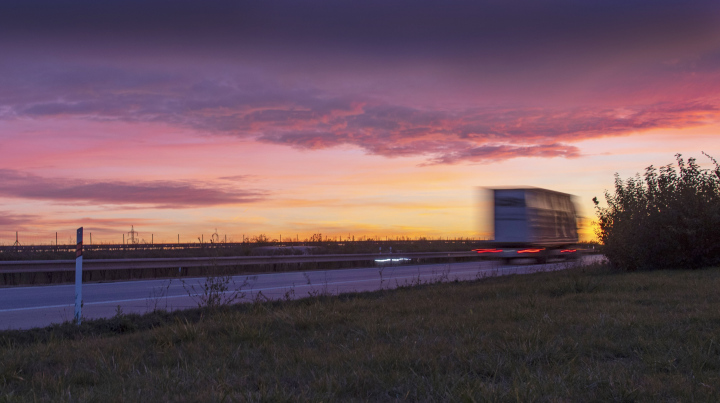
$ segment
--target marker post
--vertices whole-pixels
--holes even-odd
[[[77,231],[76,261],[75,276],[75,320],[78,326],[81,324],[82,295],[82,255],[83,231],[83,227],[80,227]]]

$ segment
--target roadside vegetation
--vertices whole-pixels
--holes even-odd
[[[714,165],[714,170],[701,169],[694,158],[689,158],[686,163],[679,153],[676,157],[677,169],[671,164],[661,167],[658,171],[654,166],[647,167],[643,177],[637,175],[624,181],[616,174],[614,193],[605,192],[607,207],[600,207],[599,202],[595,197],[599,228],[597,236],[603,245],[603,252],[614,267],[624,270],[677,269],[692,269],[720,264],[720,167],[715,159],[706,154]]]
[[[0,332],[0,401],[44,400],[49,401],[165,401],[169,400],[210,401],[396,401],[720,401],[720,268],[687,271],[621,272],[597,265],[564,271],[482,279],[473,282],[435,284],[337,296],[320,295],[300,300],[272,301],[256,298],[255,303],[213,306],[179,312],[156,311],[142,316],[119,313],[112,319],[85,321],[79,328],[67,323],[43,329]]]

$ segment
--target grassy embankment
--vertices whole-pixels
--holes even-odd
[[[119,315],[111,320],[85,323],[78,331],[71,325],[27,332],[0,332],[0,389],[5,400],[72,400],[140,401],[304,400],[329,401],[361,400],[558,401],[720,401],[720,269],[631,273],[611,273],[601,266],[560,272],[486,279],[474,282],[438,284],[381,292],[318,297],[286,302],[265,302],[170,314],[158,312],[144,317]]]

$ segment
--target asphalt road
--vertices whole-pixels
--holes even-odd
[[[247,276],[234,276],[228,290],[222,297],[229,298],[237,294],[240,300],[251,301],[257,298],[277,299],[306,297],[310,295],[368,291],[427,282],[463,280],[471,280],[484,277],[569,269],[575,265],[565,262],[540,265],[501,265],[497,262],[480,261],[447,264],[393,266],[322,271],[272,273]],[[173,310],[197,307],[202,301],[204,278],[167,279],[83,284],[83,305],[82,314],[84,318],[94,318],[113,317],[119,306],[124,313],[145,313],[156,309]],[[39,286],[0,288],[0,330],[40,327],[71,320],[74,314],[74,285],[48,285]],[[601,258],[597,256],[585,256],[580,263],[587,263]]]

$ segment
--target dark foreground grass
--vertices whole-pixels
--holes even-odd
[[[0,401],[167,401],[388,401],[719,401],[720,393],[720,269],[679,272],[612,273],[600,267],[561,272],[488,279],[475,282],[427,285],[413,288],[284,302],[260,302],[210,311],[201,310],[144,317],[119,316],[111,320],[87,323],[79,330],[62,326],[30,332],[0,332]]]

